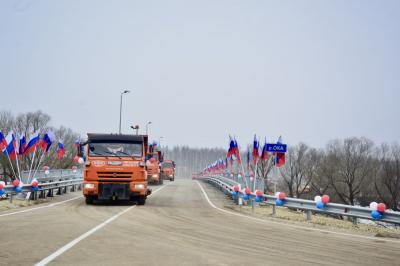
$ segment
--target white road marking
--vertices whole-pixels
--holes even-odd
[[[81,241],[86,238],[113,221],[123,214],[136,207],[136,205],[134,205],[122,211],[111,217],[102,223],[93,228],[65,245],[50,255],[34,265],[37,266],[42,266],[46,265],[57,257],[59,256],[68,250]],[[150,197],[156,193],[163,189],[169,185],[166,185],[162,187],[153,192],[147,197]]]
[[[295,225],[268,220],[253,217],[222,209],[216,206],[212,203],[204,189],[200,183],[196,180],[197,183],[204,195],[206,199],[210,206],[219,211],[228,214],[246,218],[255,221],[263,223],[267,223],[274,224],[282,226],[285,226],[298,229],[315,231],[320,232],[331,234],[334,234],[344,236],[356,237],[370,240],[379,241],[390,242],[399,244],[400,242],[400,241],[388,239],[379,238],[353,234],[348,233],[338,232],[320,229],[303,226]]]
[[[55,203],[50,204],[48,205],[37,207],[27,209],[14,212],[2,214],[0,214],[0,217],[9,216],[16,214],[24,213],[40,209],[42,209],[56,206],[64,203],[78,199],[83,197],[84,196],[79,196],[67,200]]]

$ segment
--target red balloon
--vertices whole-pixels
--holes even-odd
[[[33,182],[32,180],[31,186],[33,187],[37,187],[38,185],[38,183],[35,179]]]
[[[323,195],[321,198],[322,203],[326,204],[329,203],[330,199],[331,198],[327,195]]]
[[[260,197],[261,196],[264,194],[259,190],[256,190],[255,192],[256,196]]]
[[[246,187],[245,190],[245,194],[251,194],[251,192],[250,188]]]
[[[235,185],[233,188],[234,191],[237,192],[240,190],[238,185]]]
[[[286,198],[286,196],[284,192],[280,192],[278,198],[282,200],[285,200]]]
[[[15,179],[12,184],[13,184],[14,187],[17,187],[20,183],[20,181],[16,179]]]
[[[2,183],[0,183],[0,189],[1,191],[4,187]]]
[[[76,155],[74,158],[74,162],[78,162],[79,160],[79,156]]]
[[[150,158],[150,162],[153,163],[155,162],[155,159],[154,158]]]
[[[386,205],[383,203],[379,203],[377,206],[377,210],[382,213],[385,212],[386,208]]]
[[[44,166],[43,169],[44,170],[49,170],[49,167],[48,166]]]

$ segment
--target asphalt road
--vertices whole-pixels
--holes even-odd
[[[369,238],[332,232],[311,230],[308,228],[294,227],[284,222],[262,221],[232,214],[217,209],[224,201],[223,194],[208,185],[200,183],[209,199],[205,196],[198,182],[190,180],[178,180],[159,187],[154,187],[153,191],[160,189],[149,198],[145,206],[138,206],[126,204],[101,204],[87,207],[79,192],[69,194],[63,197],[77,198],[57,205],[9,215],[3,215],[16,211],[0,212],[0,265],[32,265],[36,263],[54,265],[283,265],[400,265],[400,241]],[[66,198],[58,198],[59,203]]]

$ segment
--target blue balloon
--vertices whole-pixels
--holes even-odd
[[[261,202],[262,201],[262,197],[258,196],[255,198],[256,203],[257,202]]]
[[[32,191],[38,191],[39,188],[37,186],[35,187],[31,187]]]
[[[15,191],[18,193],[22,192],[22,187],[18,186],[16,188],[15,186]]]
[[[238,194],[238,193],[233,191],[234,192],[231,192],[232,199],[233,197],[234,199],[237,198]]]
[[[250,196],[248,194],[244,194],[243,196],[243,200],[249,200]]]
[[[371,213],[372,218],[376,220],[378,220],[382,218],[382,214],[378,211],[377,210],[373,210]]]
[[[316,207],[319,209],[323,209],[325,206],[323,202],[322,201],[318,201],[316,204]]]
[[[276,202],[275,202],[277,206],[282,206],[284,203],[284,201],[280,199],[276,199]]]
[[[4,189],[1,189],[0,192],[0,196],[4,195],[6,193]]]

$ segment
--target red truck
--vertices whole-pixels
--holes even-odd
[[[163,178],[163,179],[167,180],[174,181],[175,177],[175,162],[171,160],[165,160],[161,165],[161,174]]]

